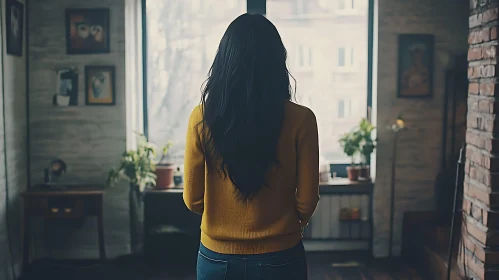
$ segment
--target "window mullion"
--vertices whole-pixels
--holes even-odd
[[[247,0],[247,12],[249,13],[266,15],[266,4],[267,0]]]

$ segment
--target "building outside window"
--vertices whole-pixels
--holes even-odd
[[[291,64],[292,66],[296,71],[303,72],[311,71],[313,68],[312,69],[313,63],[313,51],[312,47],[307,47],[306,45],[298,44],[300,45],[294,47],[289,50],[292,54],[293,55],[288,58],[288,64]]]
[[[351,100],[346,100],[340,99],[342,100],[338,100],[337,113],[337,117],[341,119],[351,117],[352,109],[352,105]]]
[[[338,10],[354,10],[356,9],[355,2],[356,4],[356,0],[338,0]]]
[[[338,49],[337,64],[338,67],[354,67],[355,63],[355,51],[354,47],[339,47]]]

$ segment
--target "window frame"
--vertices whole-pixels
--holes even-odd
[[[337,117],[340,119],[347,119],[351,118],[352,114],[352,100],[350,99],[340,98],[342,99],[337,99]],[[342,114],[340,117],[340,107],[342,107]],[[339,105],[341,104],[342,106]]]
[[[142,114],[143,128],[143,133],[147,139],[149,134],[148,132],[149,128],[148,123],[148,104],[147,95],[148,67],[147,63],[148,59],[147,46],[147,0],[141,0],[142,28],[142,77],[143,75],[142,84],[143,82],[142,88],[143,110]],[[372,106],[373,82],[373,70],[374,42],[374,0],[368,0],[368,35],[367,41],[368,47],[367,68],[367,106],[365,114],[370,121],[371,117],[370,113]],[[266,14],[266,6],[267,0],[247,0],[247,13],[258,13],[264,15]]]
[[[362,13],[362,9],[358,6],[358,2],[355,0],[343,0],[345,5],[344,8],[340,8],[340,2],[336,2],[339,4],[336,7],[336,13],[339,15],[357,15]]]
[[[293,66],[294,71],[299,72],[308,72],[312,71],[313,63],[314,65],[313,54],[313,47],[310,45],[304,44],[301,44],[297,45],[299,51],[297,52],[293,52],[291,57],[288,57],[292,61],[288,61],[289,64],[290,62]]]
[[[336,72],[354,72],[359,71],[359,69],[356,64],[356,58],[355,60],[356,53],[356,49],[354,45],[339,45],[336,49]],[[343,49],[343,65],[340,65],[340,50]]]

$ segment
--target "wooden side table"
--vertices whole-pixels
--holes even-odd
[[[32,217],[40,217],[44,219],[80,219],[86,217],[96,217],[98,222],[99,255],[101,260],[105,260],[106,257],[104,239],[103,216],[103,187],[94,186],[71,185],[58,188],[48,188],[41,186],[36,186],[22,193],[21,196],[24,200],[24,220],[23,243],[23,265],[26,268],[30,261],[29,252],[30,221]]]

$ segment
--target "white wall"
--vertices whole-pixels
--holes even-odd
[[[20,276],[21,261],[22,257],[21,234],[22,205],[20,194],[27,186],[27,125],[26,102],[27,95],[26,82],[26,51],[25,46],[26,28],[23,32],[23,57],[7,55],[6,50],[6,19],[5,0],[1,0],[2,12],[2,57],[3,85],[1,89],[3,98],[0,102],[0,241],[2,245],[0,253],[0,279],[13,279],[11,268],[14,264],[16,275]],[[10,230],[12,258],[10,257],[7,234],[7,229]],[[9,228],[7,227],[6,204],[8,199]],[[26,0],[20,0],[22,4]],[[26,19],[26,11],[23,18]],[[7,161],[7,168],[4,167]],[[5,196],[8,191],[8,197]]]

